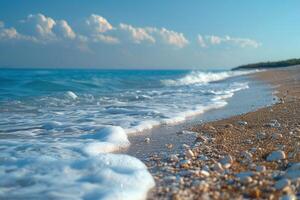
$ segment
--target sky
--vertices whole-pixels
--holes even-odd
[[[300,57],[300,0],[294,0],[198,0],[147,0],[63,0],[45,0],[41,1],[31,0],[0,0],[0,67],[76,68],[135,69],[204,69],[229,68],[249,63],[265,61],[272,61]]]

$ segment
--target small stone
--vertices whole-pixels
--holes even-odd
[[[178,162],[179,160],[178,156],[174,154],[171,154],[170,156],[170,160],[174,162]]]
[[[208,171],[204,170],[201,170],[200,173],[201,176],[208,177],[210,175]]]
[[[190,160],[182,160],[181,159],[180,164],[181,167],[186,169],[190,167],[188,166],[192,163],[191,162]]]
[[[244,177],[239,180],[244,183],[248,183],[252,182],[252,178],[249,176],[245,177]]]
[[[188,149],[185,153],[185,155],[186,157],[191,159],[195,157],[195,156],[192,150],[190,149]]]
[[[223,168],[228,169],[231,167],[231,163],[225,163],[227,164],[223,164]]]
[[[173,148],[173,144],[165,144],[165,145],[168,149],[172,149]]]
[[[280,128],[281,126],[281,125],[275,118],[273,121],[272,119],[269,123],[265,124],[266,127],[275,128]]]
[[[223,165],[227,164],[231,164],[233,161],[233,159],[231,155],[227,155],[223,157],[220,161],[221,164]]]
[[[267,136],[265,132],[258,132],[256,136],[258,140],[263,140],[267,138]]]
[[[267,156],[267,161],[278,161],[286,158],[286,156],[284,152],[280,150],[276,150],[278,151],[274,151]]]
[[[281,139],[283,137],[282,134],[277,133],[273,133],[275,134],[272,134],[272,138],[278,140],[276,139]]]
[[[296,163],[292,165],[292,166],[288,168],[285,174],[285,177],[292,179],[296,179],[300,177],[300,163]]]
[[[247,151],[245,151],[241,153],[241,156],[247,160],[250,161],[252,158],[253,157],[252,154]]]
[[[148,137],[147,136],[144,140],[145,143],[150,143],[150,138]]]
[[[202,170],[209,171],[210,169],[206,164],[202,169]]]
[[[221,164],[219,163],[215,163],[212,168],[214,171],[221,172],[223,171],[223,168]]]
[[[200,160],[205,161],[209,160],[207,156],[203,155],[201,155],[197,158]]]
[[[248,123],[245,121],[238,121],[237,123],[241,126],[246,126]]]
[[[285,187],[290,185],[290,180],[289,180],[285,178],[283,179],[282,179],[278,181],[275,183],[275,187],[277,190],[281,190],[281,189],[285,188]]]

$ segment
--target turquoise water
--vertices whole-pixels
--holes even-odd
[[[230,71],[193,71],[183,70],[179,71],[121,70],[92,70],[0,69],[0,188],[0,198],[37,198],[92,199],[96,198],[119,199],[138,199],[144,197],[149,188],[153,187],[154,182],[146,167],[137,159],[130,156],[112,153],[115,151],[129,146],[128,134],[136,133],[164,124],[176,124],[184,121],[189,117],[204,113],[209,110],[224,107],[235,92],[248,89],[250,84],[244,79],[236,79],[232,78],[252,72]]]

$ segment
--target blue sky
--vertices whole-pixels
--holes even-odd
[[[299,57],[300,49],[300,1],[294,0],[251,0],[246,1],[230,0],[162,0],[153,0],[149,1],[139,0],[92,0],[88,1],[78,0],[46,0],[42,1],[26,0],[0,0],[0,67],[78,67],[158,69],[181,68],[201,69],[206,68],[225,68],[253,62],[285,59]]]

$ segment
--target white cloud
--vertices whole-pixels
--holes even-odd
[[[171,30],[168,30],[164,28],[163,28],[158,31],[161,36],[162,37],[164,42],[168,44],[176,46],[180,48],[182,48],[188,44],[190,42],[184,37],[183,33],[179,33]]]
[[[206,43],[202,35],[199,34],[197,38],[197,41],[200,46],[204,48],[205,47],[207,47]]]
[[[121,23],[119,26],[120,31],[121,30],[129,33],[131,38],[132,39],[134,43],[138,43],[138,44],[142,42],[142,41],[146,41],[151,43],[155,43],[156,41],[154,37],[149,34],[146,28],[133,27],[133,26],[126,24]]]
[[[65,38],[71,39],[75,39],[76,35],[72,28],[70,26],[67,22],[68,21],[62,20],[58,21],[57,22],[56,29],[58,33],[59,34],[60,34]]]
[[[24,22],[33,24],[34,27],[38,37],[50,39],[55,37],[55,35],[52,30],[53,28],[56,24],[55,20],[40,13],[35,15],[31,14],[30,14]]]
[[[4,22],[0,21],[0,40],[18,40],[22,39],[27,40],[31,40],[33,39],[27,36],[25,36],[19,33],[18,32],[14,27],[8,28],[6,28]]]
[[[244,48],[245,47],[250,47],[257,48],[262,45],[261,44],[261,43],[258,42],[252,39],[244,38],[231,38],[230,36],[226,36],[226,41],[228,41],[236,44]]]
[[[14,39],[19,37],[19,35],[16,29],[14,28],[8,28],[6,29],[0,29],[0,38],[3,39]]]
[[[103,17],[95,14],[92,14],[86,21],[86,23],[91,30],[95,33],[102,33],[106,32],[110,30],[113,30],[113,26]]]
[[[211,44],[215,44],[214,45],[222,43],[224,41],[222,37],[221,39],[221,37],[212,35],[213,36],[207,36],[207,38],[209,38]]]
[[[222,43],[231,44],[239,46],[243,48],[248,47],[257,48],[262,45],[261,44],[255,40],[247,38],[242,38],[227,36],[222,37],[213,35],[212,35],[204,37],[213,45],[218,45]]]
[[[179,33],[172,30],[169,30],[165,28],[147,27],[144,28],[136,27],[126,24],[120,24],[120,27],[119,25],[120,30],[127,31],[130,35],[131,39],[136,43],[140,43],[144,41],[152,43],[156,43],[159,41],[161,41],[166,44],[175,46],[181,48],[187,45],[190,42],[184,37],[183,33]]]

